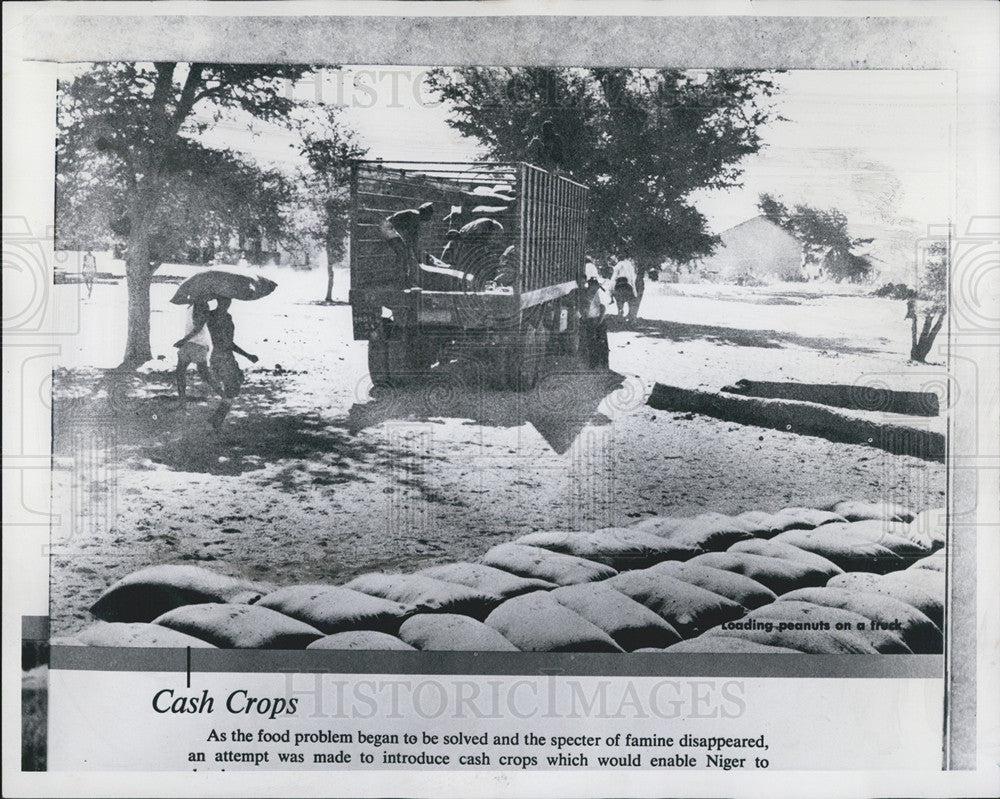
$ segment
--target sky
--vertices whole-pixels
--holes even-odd
[[[696,192],[689,198],[708,220],[712,232],[719,233],[757,214],[757,197],[765,191],[789,203],[839,209],[847,215],[852,234],[877,238],[870,251],[887,266],[912,258],[914,241],[930,225],[945,224],[951,216],[954,199],[954,161],[955,87],[952,73],[941,71],[791,71],[777,75],[776,110],[788,121],[774,121],[764,129],[765,148],[743,160],[743,188]],[[343,119],[370,148],[370,156],[391,160],[470,161],[482,154],[475,142],[464,139],[446,124],[450,110],[426,89],[424,67],[347,67],[288,88],[293,96],[340,106]],[[299,162],[295,139],[287,132],[255,123],[252,135],[242,122],[219,125],[205,136],[207,143],[244,150],[261,160],[293,165]]]
[[[794,203],[839,207],[860,225],[893,225],[909,219],[920,225],[947,221],[951,208],[955,88],[951,73],[940,71],[792,71],[778,75],[777,111],[789,121],[774,121],[764,130],[765,150],[744,160],[744,189],[695,194],[695,204],[708,218],[715,233],[755,215],[758,194],[768,191]],[[448,109],[423,87],[424,67],[347,67],[327,72],[321,80],[294,87],[295,96],[341,105],[344,119],[370,147],[372,156],[393,160],[473,160],[479,153],[475,143],[462,138],[447,125]],[[258,140],[256,150],[265,157],[276,148]]]

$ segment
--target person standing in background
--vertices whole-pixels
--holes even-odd
[[[612,286],[616,285],[618,280],[622,278],[627,282],[630,288],[634,291],[635,287],[636,274],[636,267],[634,263],[631,259],[626,258],[618,261],[612,271],[610,279]]]
[[[627,258],[617,262],[612,272],[610,280],[613,294],[619,311],[619,316],[623,316],[623,308],[626,301],[629,306],[628,321],[634,321],[637,315],[639,296],[638,274],[636,266],[632,259]]]
[[[583,320],[583,339],[586,358],[589,368],[609,368],[609,351],[607,337],[607,327],[605,317],[605,307],[600,298],[601,287],[597,278],[588,278],[584,297]]]
[[[87,295],[88,299],[91,297],[97,271],[96,266],[96,259],[92,251],[88,250],[83,258],[82,265],[82,276],[87,289]]]

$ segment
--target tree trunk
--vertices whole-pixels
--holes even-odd
[[[925,316],[922,328],[918,336],[917,329],[917,318],[915,313],[911,318],[911,349],[910,356],[911,360],[925,364],[927,356],[930,352],[936,337],[941,328],[944,318],[944,313],[941,313],[935,322],[933,312],[929,312]]]
[[[332,303],[333,299],[332,295],[334,286],[334,266],[335,258],[331,245],[327,243],[326,251],[327,259],[327,287],[325,301],[327,303]]]
[[[150,290],[152,274],[148,235],[141,221],[131,230],[126,257],[126,281],[128,297],[127,332],[125,352],[120,369],[133,369],[152,359],[150,344]]]

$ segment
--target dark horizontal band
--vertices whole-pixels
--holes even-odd
[[[526,676],[562,675],[575,676],[656,677],[835,678],[943,678],[944,658],[937,655],[863,655],[647,653],[617,654],[612,653],[452,652],[188,649],[60,646],[51,647],[52,669],[76,670],[186,672],[189,652],[192,672],[248,672],[281,673],[315,672],[345,674],[428,674]]]

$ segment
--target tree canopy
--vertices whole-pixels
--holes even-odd
[[[610,255],[631,257],[642,270],[653,268],[665,260],[685,262],[710,253],[718,240],[708,230],[706,218],[690,203],[689,196],[697,189],[724,189],[740,185],[742,159],[762,148],[761,128],[777,116],[770,101],[777,87],[769,73],[723,70],[696,73],[676,70],[515,68],[465,68],[430,72],[430,87],[454,109],[449,123],[463,135],[475,138],[498,160],[531,160],[528,145],[549,119],[562,142],[564,168],[572,177],[590,187],[588,249],[598,260]]]
[[[760,195],[758,208],[764,216],[793,235],[802,243],[807,261],[820,262],[828,274],[838,280],[861,280],[871,272],[872,264],[868,258],[852,251],[858,248],[871,243],[873,239],[851,237],[848,231],[848,221],[846,215],[837,209],[822,210],[801,203],[791,209],[783,202],[767,193]]]
[[[301,152],[310,167],[304,182],[307,191],[315,198],[322,208],[321,225],[315,232],[317,238],[325,242],[329,264],[333,263],[344,256],[349,217],[351,163],[367,155],[367,148],[360,143],[353,132],[331,114],[318,132],[307,133],[304,137]]]
[[[156,223],[148,241],[151,265],[168,261],[202,263],[228,249],[231,239],[252,257],[259,255],[264,244],[284,238],[286,227],[281,210],[294,191],[288,178],[277,170],[263,168],[232,152],[206,148],[186,139],[172,153],[159,192]],[[97,153],[86,171],[61,171],[57,176],[57,246],[61,249],[96,249],[126,243],[133,227],[127,205],[128,193],[110,157]]]
[[[57,158],[61,197],[56,206],[69,214],[56,227],[78,221],[92,203],[103,200],[107,224],[124,242],[129,299],[128,332],[123,365],[132,366],[149,359],[149,288],[152,275],[166,253],[176,250],[181,230],[193,240],[210,228],[212,214],[238,216],[253,208],[260,212],[243,218],[253,235],[263,235],[277,223],[273,202],[287,190],[277,174],[258,170],[235,154],[206,147],[195,137],[231,113],[271,123],[292,125],[297,104],[289,90],[292,83],[314,69],[307,65],[247,65],[158,62],[97,64],[60,86]]]

